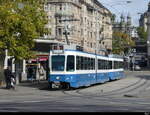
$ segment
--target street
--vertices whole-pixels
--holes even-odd
[[[150,110],[150,72],[148,71],[136,71],[132,72],[128,71],[124,73],[126,73],[126,77],[122,79],[105,83],[106,84],[98,84],[88,87],[79,88],[74,90],[70,90],[54,89],[52,90],[48,89],[46,81],[42,81],[40,84],[34,83],[21,83],[20,85],[16,86],[16,90],[7,90],[3,87],[0,88],[0,112],[149,112]]]

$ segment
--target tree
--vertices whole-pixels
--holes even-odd
[[[30,58],[33,54],[34,53],[30,50],[34,47],[34,39],[36,39],[44,35],[45,32],[47,32],[47,30],[45,27],[46,23],[47,25],[46,13],[44,10],[44,6],[45,0],[0,0],[0,52],[2,52],[6,49],[8,49],[9,55],[14,56],[15,59],[18,60],[26,59]]]
[[[139,36],[141,41],[146,41],[147,40],[148,32],[144,30],[144,27],[138,27],[137,30]]]
[[[129,49],[135,45],[135,43],[128,34],[127,34],[120,32],[114,32],[113,35],[113,53],[118,54],[124,54],[128,53]]]

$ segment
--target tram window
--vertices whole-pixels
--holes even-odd
[[[107,61],[107,69],[109,69],[109,61]]]
[[[95,59],[92,58],[90,64],[91,62],[91,70],[94,70],[95,68]]]
[[[107,69],[108,67],[108,61],[105,60],[104,63],[104,69]]]
[[[124,62],[120,62],[122,63],[122,67],[120,68],[124,68]]]
[[[93,70],[93,59],[91,57],[90,62],[90,70]]]
[[[100,61],[101,65],[100,63],[101,67],[100,69],[104,69],[104,62],[105,61],[101,60]]]
[[[98,70],[103,69],[103,62],[104,64],[103,60],[98,59],[98,69],[100,69]]]
[[[106,69],[106,61],[104,59],[103,63],[104,61],[103,65],[103,69]]]
[[[91,59],[89,57],[87,62],[88,64],[88,65],[87,69],[90,70],[91,70]]]
[[[84,60],[82,56],[81,59],[81,70],[84,70]]]
[[[114,62],[114,69],[116,69],[116,65],[117,67],[115,60]]]
[[[123,68],[124,67],[124,63],[123,62],[119,62],[119,68]]]
[[[115,61],[114,64],[114,69],[124,68],[123,67],[123,63],[118,61]]]
[[[95,59],[91,58],[83,57],[77,56],[76,61],[77,66],[76,64],[77,71],[78,70],[91,70],[95,69]]]
[[[79,70],[81,69],[81,57],[77,56],[76,61],[76,69]]]
[[[118,64],[115,60],[114,62],[114,69],[117,69],[118,68]]]
[[[93,69],[95,69],[95,59],[93,59]]]
[[[65,56],[52,56],[52,71],[64,71],[65,60]]]
[[[98,60],[98,69],[101,69],[101,63],[99,59]]]
[[[84,70],[87,70],[88,68],[88,58],[86,57],[84,57]]]
[[[102,60],[101,59],[102,69],[105,69],[105,62],[106,61]]]
[[[92,63],[93,59],[91,57],[90,60],[90,70],[93,70],[93,61]]]
[[[112,69],[112,61],[109,61],[108,68],[108,69]]]
[[[85,64],[86,66],[85,61],[85,57],[83,57],[83,66],[82,70],[85,70]]]
[[[67,56],[67,71],[71,71],[71,72],[75,70],[74,66],[75,64],[74,63],[75,59],[74,56]]]

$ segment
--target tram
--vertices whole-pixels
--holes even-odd
[[[52,88],[53,84],[54,84],[61,87],[62,88],[68,89],[73,88],[78,88],[84,86],[90,86],[94,84],[103,83],[107,82],[111,80],[115,80],[120,79],[124,77],[123,60],[122,58],[115,57],[111,55],[111,56],[96,55],[91,53],[69,49],[63,49],[62,47],[62,50],[54,50],[50,51],[49,60],[49,67],[50,71],[48,80],[49,84],[49,87]]]

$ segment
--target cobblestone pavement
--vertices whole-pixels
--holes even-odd
[[[84,88],[80,88],[75,90],[66,90],[56,89],[52,90],[48,89],[48,86],[47,81],[42,81],[39,85],[37,82],[31,83],[24,82],[19,85],[16,86],[16,90],[6,90],[3,85],[0,89],[0,111],[24,111],[22,112],[27,111],[33,112],[31,111],[42,112],[63,112],[65,111],[70,112],[68,111],[75,112],[82,112],[80,111],[87,112],[99,111],[102,112],[115,112],[120,111],[118,112],[131,111],[142,112],[149,111],[150,109],[150,72],[148,71],[137,71],[133,72],[129,71],[125,71],[126,77],[122,79],[105,83],[103,84],[99,84]],[[7,107],[7,104],[9,104],[9,107]]]
[[[145,97],[149,98],[150,96],[150,84],[146,84],[150,79],[150,72],[148,71],[137,71],[133,72],[129,71],[125,71],[126,77],[120,80],[113,81],[102,84],[94,85],[87,88],[81,88],[76,90],[66,91],[64,91],[68,94],[77,95],[99,95],[103,96],[102,95],[112,96],[111,94],[123,92],[123,93],[117,96],[128,95],[134,95],[140,97],[144,96]],[[18,85],[17,85],[15,90],[6,90],[4,86],[0,87],[0,95],[1,99],[5,99],[7,96],[7,99],[18,98],[18,97],[22,98],[28,98],[32,97],[36,98],[41,97],[39,98],[44,97],[48,98],[53,97],[58,97],[65,96],[65,95],[62,90],[58,89],[54,90],[49,90],[47,81],[41,81],[41,83],[36,82],[30,83],[32,82],[25,82]],[[135,92],[133,91],[138,88],[135,87],[138,87],[139,90],[141,86],[143,88],[144,85],[145,90],[141,93],[140,89],[139,91],[136,90]],[[132,90],[132,92],[131,92],[127,90]],[[125,90],[125,91],[122,90],[126,89]],[[74,93],[77,92],[79,93]]]

